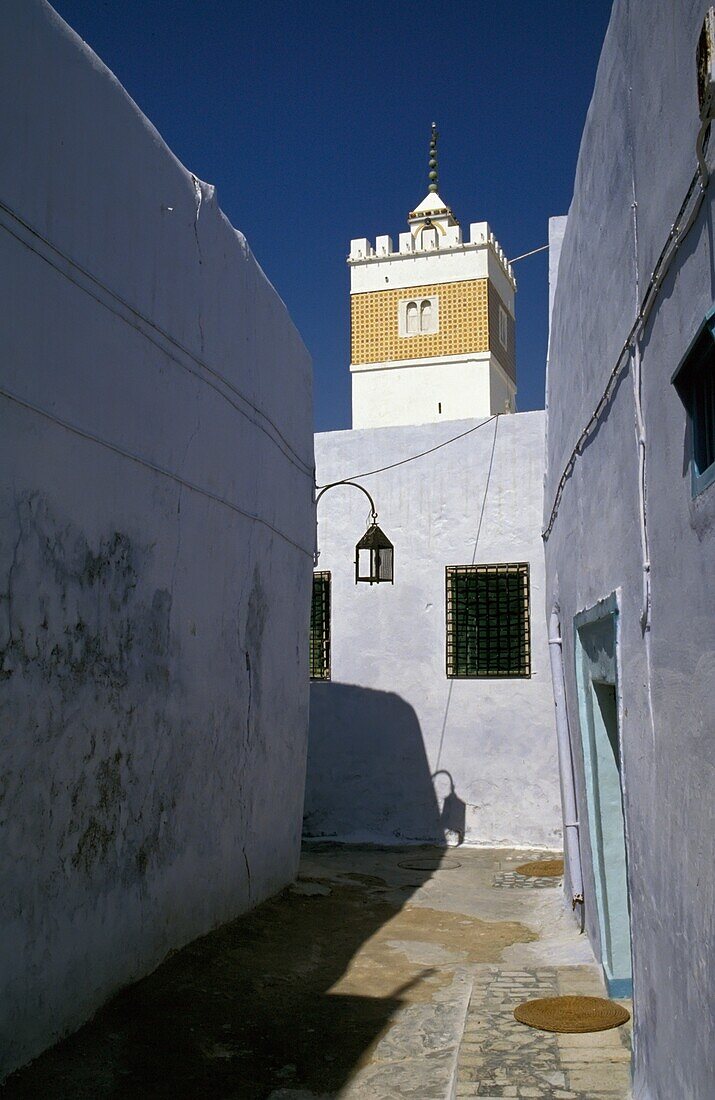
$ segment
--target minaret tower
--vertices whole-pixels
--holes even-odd
[[[514,410],[516,389],[514,320],[515,281],[509,263],[486,222],[470,224],[469,241],[463,241],[461,227],[438,193],[437,130],[433,123],[430,145],[429,188],[426,197],[408,216],[408,231],[399,235],[399,251],[395,251],[390,236],[377,237],[374,249],[367,239],[352,240],[348,261],[351,277],[352,428],[413,424],[487,416]]]

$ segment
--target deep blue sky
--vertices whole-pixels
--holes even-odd
[[[235,226],[245,232],[254,253],[286,303],[314,359],[316,428],[323,431],[350,426],[348,251],[350,238],[388,233],[396,240],[407,214],[426,194],[429,129],[433,118],[439,125],[440,192],[465,228],[472,221],[487,220],[510,258],[546,242],[548,217],[568,210],[579,143],[611,4],[606,0],[303,0],[54,0],[54,6],[111,68],[183,163],[201,178],[217,186],[219,202]],[[518,406],[522,410],[542,407],[547,330],[547,253],[518,263],[517,328]]]

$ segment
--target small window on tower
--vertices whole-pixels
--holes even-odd
[[[504,308],[500,304],[499,309],[498,326],[499,324],[499,341],[504,349],[506,350],[508,346],[508,323],[507,314]]]
[[[437,296],[417,300],[410,300],[406,299],[398,302],[398,330],[401,337],[436,334],[439,330],[439,309]]]

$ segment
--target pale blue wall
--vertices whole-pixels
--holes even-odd
[[[560,603],[569,710],[577,746],[579,736],[572,626],[574,615],[621,588],[620,651],[626,824],[632,916],[635,1011],[635,1095],[638,1099],[707,1098],[715,1095],[715,1060],[712,1032],[715,1004],[712,979],[714,894],[711,838],[715,835],[715,619],[711,587],[715,566],[715,487],[692,500],[687,466],[685,413],[670,378],[713,301],[712,187],[663,287],[642,342],[643,403],[647,434],[647,510],[652,570],[651,672],[640,624],[642,568],[638,513],[638,472],[632,375],[626,369],[598,429],[579,458],[565,488],[556,524],[546,546],[548,613],[555,599]],[[693,53],[707,4],[699,0],[618,0],[613,10],[582,141],[573,197],[561,251],[550,335],[545,516],[548,520],[559,478],[578,435],[595,408],[636,313],[638,296],[648,281],[696,168],[695,141],[699,126]],[[582,828],[587,929],[597,950],[599,946],[588,831]],[[575,751],[580,815],[585,810],[582,754]],[[633,202],[637,203],[638,244],[634,237]],[[559,219],[554,243],[564,229]]]
[[[114,990],[154,968],[168,952],[263,899],[293,878],[299,855],[308,709],[307,631],[313,544],[311,362],[284,306],[218,204],[214,190],[183,168],[115,78],[48,5],[37,0],[5,0],[0,15],[0,648],[0,1077],[87,1019]]]
[[[366,525],[367,500],[355,489],[335,488],[321,498],[318,513],[319,568],[332,572],[332,682],[312,684],[306,807],[306,832],[345,840],[387,843],[443,840],[445,830],[463,833],[466,844],[561,847],[561,822],[553,701],[543,606],[543,545],[540,536],[543,473],[544,413],[536,410],[483,422],[467,420],[425,425],[320,433],[314,442],[319,485],[394,464],[394,468],[358,479],[374,496],[381,526],[395,545],[395,584],[374,586],[354,583],[354,548]],[[445,566],[474,563],[530,562],[532,674],[529,679],[446,679]],[[423,451],[433,451],[414,461],[401,461]],[[468,432],[444,447],[444,441]]]

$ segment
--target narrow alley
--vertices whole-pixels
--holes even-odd
[[[501,849],[355,848],[317,843],[306,848],[297,880],[274,899],[173,954],[150,976],[123,991],[80,1031],[7,1080],[3,1096],[13,1100],[42,1096],[63,1100],[209,1096],[218,1100],[307,1100],[314,1097],[376,1098],[529,1097],[625,1099],[629,1094],[629,1026],[585,1035],[555,1035],[516,1022],[512,1010],[524,999],[561,994],[604,994],[588,942],[563,911],[560,878],[523,877],[515,868],[544,854]]]
[[[664,0],[528,3],[236,0],[3,0],[0,44],[0,512],[0,1100],[715,1100],[715,692],[715,0]]]

